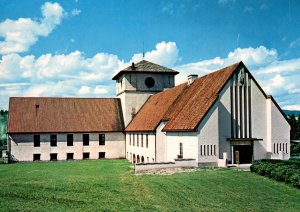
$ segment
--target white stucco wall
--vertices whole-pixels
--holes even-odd
[[[67,134],[57,134],[57,147],[50,147],[50,134],[40,134],[40,147],[34,147],[33,140],[33,134],[10,134],[9,139],[11,143],[11,154],[19,161],[33,161],[33,154],[41,154],[41,160],[46,161],[50,160],[50,153],[57,153],[57,160],[66,160],[67,153],[74,153],[74,159],[79,160],[83,159],[83,152],[90,152],[90,159],[98,159],[99,152],[105,152],[105,158],[125,158],[125,138],[124,134],[120,132],[114,133],[105,133],[105,145],[99,145],[99,133],[89,133],[89,146],[83,146],[82,138],[84,134],[80,133],[73,133],[73,146],[67,146]]]
[[[264,139],[261,141],[254,141],[254,160],[263,159],[263,158],[267,158],[267,103],[266,98],[263,94],[259,89],[257,85],[252,81],[251,88],[252,86],[251,98],[252,102],[251,106],[252,120],[252,136],[253,138]]]
[[[270,134],[268,134],[268,141],[267,148],[268,152],[272,152],[271,157],[271,158],[278,159],[289,159],[290,155],[290,126],[286,120],[280,112],[274,103],[271,98],[267,99],[268,103],[268,108],[266,109],[270,112],[267,113],[271,116],[267,120],[272,122],[267,124],[271,127],[270,132]]]
[[[133,162],[133,155],[137,156],[136,157],[136,159],[138,155],[140,158],[140,160],[143,155],[145,162],[156,162],[155,161],[155,133],[143,132],[133,132],[129,133],[126,133],[126,158],[131,162]],[[148,135],[148,147],[146,147],[146,135]],[[143,146],[142,148],[141,142],[141,138],[143,134]],[[139,146],[137,146],[137,136],[139,136]],[[135,143],[133,146],[133,135],[135,138]],[[131,146],[130,143],[130,135],[131,137]]]

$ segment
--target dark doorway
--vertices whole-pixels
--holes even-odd
[[[235,163],[244,164],[248,164],[252,163],[253,149],[254,148],[250,145],[235,145],[234,148],[235,159]]]

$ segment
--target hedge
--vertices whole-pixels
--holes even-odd
[[[292,185],[298,188],[300,188],[300,159],[291,159],[287,161],[282,160],[264,159],[262,160],[254,161],[250,168],[251,171],[263,176],[265,176],[269,178],[274,179],[278,181],[287,183]]]

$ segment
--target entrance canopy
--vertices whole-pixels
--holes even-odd
[[[264,139],[254,138],[227,138],[227,141],[261,141]]]

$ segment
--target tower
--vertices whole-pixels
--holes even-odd
[[[133,62],[132,65],[117,73],[112,79],[116,81],[116,94],[121,100],[123,114],[125,125],[126,127],[134,116],[139,110],[149,97],[151,95],[162,91],[166,89],[174,87],[175,82],[174,78],[179,72],[173,70],[144,60],[143,60],[135,64]]]

